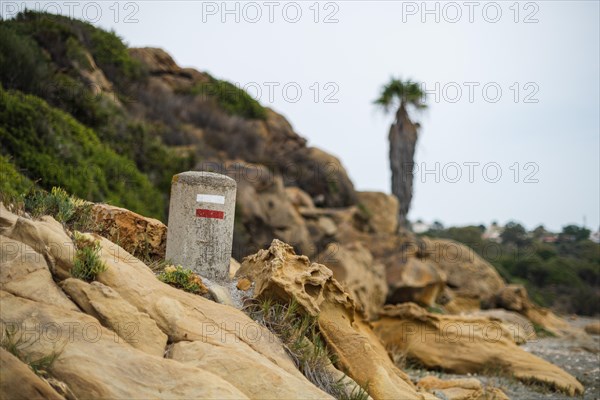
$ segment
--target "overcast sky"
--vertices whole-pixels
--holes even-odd
[[[429,92],[427,112],[416,117],[422,124],[416,157],[415,194],[409,218],[428,221],[439,220],[448,226],[518,220],[531,229],[541,223],[554,230],[569,223],[584,223],[595,231],[600,224],[599,1],[475,2],[427,2],[426,10],[422,2],[379,1],[291,2],[210,2],[190,1],[100,2],[84,7],[82,3],[53,1],[64,15],[69,13],[115,31],[131,46],[162,47],[181,65],[193,67],[247,87],[264,104],[285,115],[299,133],[315,145],[339,157],[358,190],[390,191],[387,133],[393,116],[378,112],[371,103],[390,75],[422,81]],[[5,15],[8,2],[2,2]]]

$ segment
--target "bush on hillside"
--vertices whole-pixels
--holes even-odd
[[[98,202],[106,202],[125,207],[145,215],[161,217],[164,211],[164,203],[163,196],[137,168],[132,161],[115,153],[112,149],[101,143],[94,131],[80,124],[68,114],[53,108],[39,98],[13,91],[6,91],[0,88],[0,141],[3,153],[13,155],[13,163],[23,170],[24,175],[39,180],[39,186],[49,189],[55,186],[60,186],[78,197]]]

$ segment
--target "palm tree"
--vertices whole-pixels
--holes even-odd
[[[392,78],[388,84],[383,86],[380,97],[373,102],[382,108],[385,113],[396,108],[395,119],[390,128],[389,134],[390,150],[389,156],[392,175],[392,193],[398,198],[400,206],[398,219],[400,229],[408,229],[407,216],[412,198],[413,190],[413,173],[415,148],[418,137],[419,123],[413,123],[410,118],[407,109],[412,108],[416,110],[421,110],[427,107],[424,102],[425,96],[419,83],[408,80],[404,81]]]

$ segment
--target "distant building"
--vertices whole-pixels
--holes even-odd
[[[547,243],[556,243],[558,240],[558,235],[550,233],[549,234],[542,236],[541,241]]]
[[[412,230],[414,233],[419,234],[425,233],[431,229],[431,225],[423,222],[422,220],[417,220],[417,221],[411,224]]]
[[[589,238],[592,242],[600,244],[600,231],[596,231],[591,233]]]
[[[501,235],[504,229],[501,227],[495,222],[494,222],[489,226],[488,226],[482,235],[482,238],[488,240],[498,243],[501,243],[502,239],[501,240]]]

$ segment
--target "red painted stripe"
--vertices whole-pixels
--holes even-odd
[[[211,210],[205,209],[196,209],[196,216],[198,217],[205,218],[224,219],[224,212],[222,211]]]

